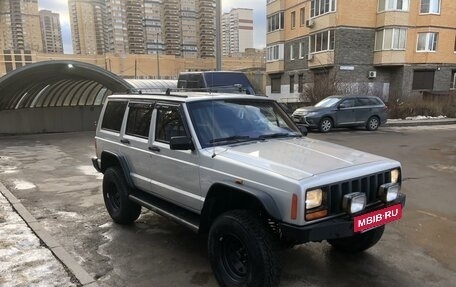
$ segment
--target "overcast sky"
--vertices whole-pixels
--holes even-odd
[[[249,8],[253,9],[254,19],[254,44],[255,48],[261,48],[265,47],[265,37],[266,32],[265,28],[266,2],[265,0],[222,0],[222,6],[223,12],[227,12],[233,8]],[[60,14],[60,20],[62,28],[62,35],[64,43],[64,53],[72,53],[71,30],[69,22],[68,7],[68,0],[38,0],[40,9],[47,9]]]

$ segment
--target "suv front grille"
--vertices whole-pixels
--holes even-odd
[[[357,192],[361,192],[366,194],[367,202],[368,205],[376,202],[379,200],[378,195],[378,190],[381,185],[387,183],[391,181],[390,171],[384,171],[384,172],[373,174],[366,176],[336,183],[325,187],[324,189],[327,193],[327,200],[329,215],[335,215],[343,212],[342,207],[342,202],[343,196],[349,193]]]

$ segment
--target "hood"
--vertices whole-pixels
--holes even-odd
[[[319,111],[322,110],[328,109],[328,107],[321,107],[310,106],[306,107],[300,108],[296,110],[295,110],[294,114],[302,114],[306,113]]]
[[[273,139],[255,143],[248,143],[231,146],[217,154],[217,157],[221,157],[248,165],[260,169],[275,173],[295,180],[299,180],[330,171],[372,162],[385,160],[385,158],[359,151],[353,149],[330,143],[304,137],[299,138]]]

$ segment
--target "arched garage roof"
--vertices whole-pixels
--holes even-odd
[[[114,74],[95,65],[85,63],[76,61],[68,61],[46,61],[33,64],[22,67],[0,78],[0,110],[28,108],[43,107],[77,106],[94,105],[101,105],[106,97],[113,93],[125,93],[135,89],[133,85]]]

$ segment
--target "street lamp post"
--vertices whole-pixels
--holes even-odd
[[[159,54],[159,37],[160,33],[157,33],[157,48],[156,52],[157,58],[157,76],[159,80],[160,78],[160,69]]]
[[[221,52],[222,54],[221,41],[221,0],[216,0],[216,34],[215,32],[216,38],[216,71],[220,71],[222,67]]]

